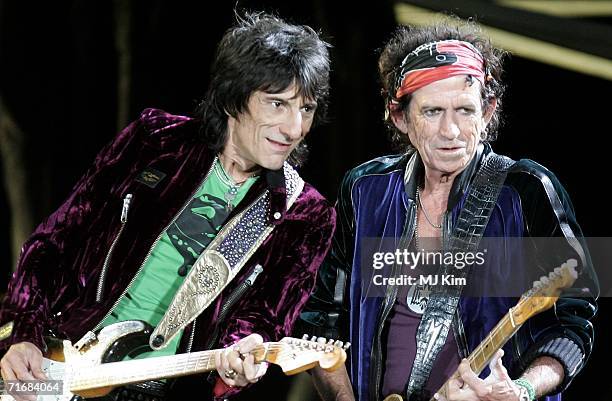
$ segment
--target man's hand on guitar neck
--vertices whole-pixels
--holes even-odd
[[[524,397],[520,394],[525,391],[511,379],[502,363],[503,350],[499,350],[489,363],[490,373],[484,380],[479,378],[472,370],[467,360],[463,360],[458,369],[460,377],[449,381],[445,397],[438,393],[433,397],[440,401],[523,401]],[[563,368],[555,359],[548,357],[542,357],[535,360],[523,375],[535,388],[536,398],[543,394],[547,394],[561,383],[563,378]]]
[[[519,401],[520,389],[511,379],[502,363],[503,350],[499,350],[494,356],[489,364],[490,373],[488,377],[483,380],[478,377],[471,369],[468,361],[464,359],[459,366],[458,371],[461,377],[449,380],[447,391],[447,399],[438,393],[433,397],[441,401]]]
[[[255,383],[266,373],[268,365],[266,362],[259,363],[255,363],[254,357],[250,352],[263,343],[262,337],[258,334],[251,334],[221,352],[215,353],[215,364],[220,377],[229,387],[243,387],[251,383]]]
[[[39,348],[29,342],[20,342],[11,346],[0,362],[1,374],[4,381],[18,381],[41,380],[48,379],[42,370],[43,356]],[[16,401],[32,401],[36,400],[36,395],[20,395],[12,394]]]

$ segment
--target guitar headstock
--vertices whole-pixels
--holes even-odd
[[[307,334],[301,339],[287,337],[283,338],[278,344],[279,348],[274,359],[268,361],[280,366],[283,371],[286,375],[292,375],[309,369],[318,365],[325,370],[332,371],[343,365],[346,359],[346,351],[351,343],[345,343],[331,339],[319,338],[313,336],[309,339]]]
[[[543,276],[533,284],[533,288],[522,296],[516,307],[514,307],[512,315],[516,324],[521,324],[532,316],[552,307],[560,295],[563,289],[571,287],[577,278],[577,271],[576,273],[577,262],[574,258],[569,260],[553,270],[548,276]]]

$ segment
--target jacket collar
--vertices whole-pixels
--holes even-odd
[[[294,168],[293,168],[286,161],[282,169],[276,170],[270,170],[264,169],[260,178],[249,190],[238,206],[232,212],[227,219],[242,211],[252,203],[265,190],[269,190],[270,199],[269,203],[270,207],[267,214],[268,222],[273,225],[277,225],[283,222],[287,213],[287,206],[291,200],[288,196],[295,195],[295,191],[288,191],[288,188],[300,187],[299,192],[303,186],[303,181]]]

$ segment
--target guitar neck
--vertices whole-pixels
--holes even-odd
[[[511,309],[500,321],[489,334],[467,358],[471,368],[476,374],[480,374],[484,369],[497,351],[504,346],[511,337],[517,332],[521,325],[515,323],[512,314],[513,310]]]
[[[515,322],[513,311],[516,308],[511,308],[507,314],[502,318],[489,334],[467,358],[471,368],[477,375],[481,373],[498,350],[504,346],[507,342],[518,330],[522,325]],[[450,380],[460,377],[458,371],[456,371],[441,388],[438,392],[445,396],[447,392],[447,387]],[[429,401],[436,401],[433,398]]]
[[[158,357],[125,361],[106,363],[90,367],[75,366],[70,384],[71,391],[76,392],[107,387],[111,387],[157,379],[176,377],[215,370],[215,353],[225,351],[221,349]],[[262,344],[250,352],[254,356],[257,363],[265,361],[269,358],[275,356],[279,351],[278,343],[271,342]]]

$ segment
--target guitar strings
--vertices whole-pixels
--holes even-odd
[[[191,353],[178,354],[166,356],[159,357],[155,357],[143,359],[133,359],[133,361],[138,361],[146,360],[150,361],[159,358],[163,358],[181,356],[190,355],[190,357],[196,356],[201,359],[208,358],[204,353],[214,352],[220,350],[208,350],[204,351],[199,351]],[[132,361],[132,360],[128,361],[118,361],[103,363],[96,365],[85,367],[86,370],[91,369],[95,369],[101,366],[106,366],[110,364],[128,362]],[[61,372],[67,370],[62,367],[56,368],[52,368],[47,370],[47,372]],[[272,350],[283,348],[282,345],[271,345],[267,348]],[[61,366],[67,366],[68,364],[64,362],[58,362],[64,364]],[[179,357],[178,359],[185,358],[183,357]]]
[[[206,356],[202,358],[188,359],[174,365],[175,369],[184,371],[196,368],[199,366],[206,367],[210,366],[210,370],[214,370],[214,362],[211,364],[214,355]],[[104,384],[109,379],[113,377],[112,375],[108,376],[100,376],[87,379],[77,379],[72,381],[70,385],[71,388],[82,386],[87,387],[88,385],[95,388],[95,384]],[[281,352],[276,360],[279,362],[291,358],[290,355],[284,357],[284,352]],[[163,366],[150,373],[157,372],[167,374],[167,370]],[[139,376],[137,375],[126,376],[129,377],[135,378]]]

